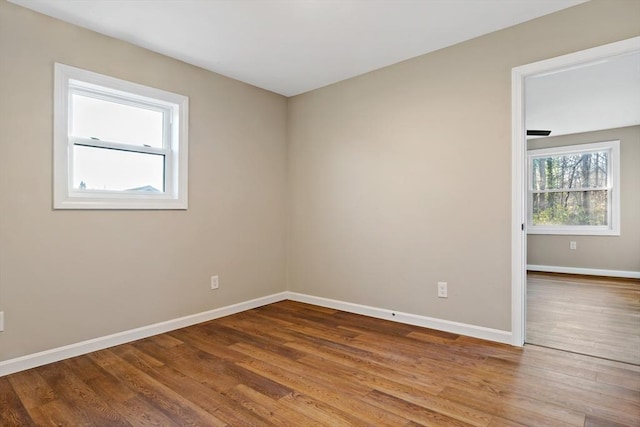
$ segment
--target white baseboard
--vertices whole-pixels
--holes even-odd
[[[283,292],[264,297],[146,326],[32,354],[19,357],[0,362],[0,377],[6,375],[122,344],[234,314],[287,299],[372,317],[454,333],[507,344],[512,344],[512,333],[510,332],[396,311],[292,292]]]
[[[223,307],[158,323],[89,340],[11,359],[0,362],[0,377],[6,375],[96,351],[189,326],[259,307],[286,299],[286,292],[275,294]]]
[[[512,334],[511,332],[456,322],[386,309],[335,300],[292,292],[287,292],[287,299],[339,310],[397,322],[439,330],[486,340],[508,344],[512,345]]]
[[[586,275],[612,277],[629,278],[640,279],[640,272],[634,271],[609,270],[603,269],[580,268],[556,266],[534,265],[527,265],[527,270],[532,271],[558,273]]]

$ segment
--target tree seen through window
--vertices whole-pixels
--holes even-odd
[[[594,151],[596,152],[574,153],[554,156],[533,158],[531,163],[532,205],[532,225],[584,225],[599,226],[608,225],[608,200],[609,194],[608,181],[609,155],[608,151]]]

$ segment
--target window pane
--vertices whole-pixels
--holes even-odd
[[[95,138],[102,140],[136,145],[163,148],[163,116],[162,112],[89,97],[73,93],[72,98],[72,125],[71,134],[78,137]]]
[[[159,193],[164,191],[164,155],[158,155],[92,147],[78,145],[74,145],[73,182],[73,189],[125,191],[132,190],[143,192]]]
[[[534,158],[532,161],[532,170],[531,170],[533,190],[607,187],[608,159],[608,151],[601,151],[586,153],[565,155],[542,158]]]
[[[532,202],[533,206],[533,225],[581,225],[606,226],[608,217],[607,206],[608,190],[594,190],[592,191],[558,192],[550,193],[534,193]]]

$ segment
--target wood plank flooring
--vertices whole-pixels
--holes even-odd
[[[529,272],[527,282],[527,321],[526,342],[538,345],[640,365],[640,280]]]
[[[0,378],[0,425],[5,426],[165,426],[182,425],[205,426],[524,426],[640,426],[640,367],[532,346],[524,349],[289,301],[285,301],[223,318]]]

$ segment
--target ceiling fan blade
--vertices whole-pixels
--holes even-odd
[[[527,130],[527,136],[549,136],[551,132],[551,130]]]

